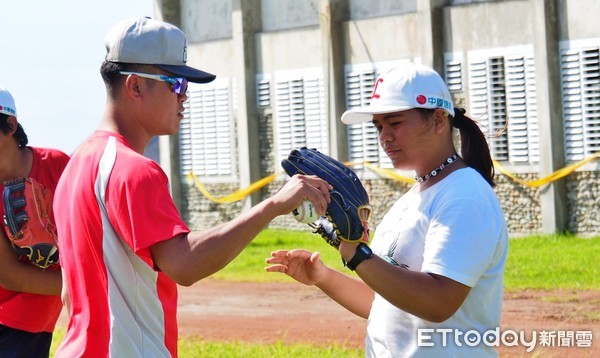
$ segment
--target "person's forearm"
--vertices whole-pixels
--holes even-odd
[[[227,223],[205,230],[190,232],[187,236],[183,235],[156,244],[151,247],[152,254],[159,268],[180,285],[188,286],[202,279],[211,275],[224,267],[232,260],[267,226],[270,221],[280,214],[268,198]]]
[[[19,262],[15,264],[11,270],[9,275],[2,275],[0,283],[5,289],[20,292],[44,295],[60,295],[62,286],[61,272],[48,269],[44,270],[26,263]]]
[[[353,313],[363,318],[367,319],[370,312],[372,302],[374,298],[374,291],[360,279],[345,274],[334,269],[328,268],[328,272],[327,279],[315,285],[335,301]]]
[[[189,285],[218,271],[232,260],[277,216],[290,213],[305,200],[311,201],[315,206],[319,215],[323,214],[330,199],[329,195],[330,185],[315,176],[295,175],[274,195],[241,214],[233,220],[213,228],[181,235],[157,243],[151,246],[150,250],[156,266],[164,272],[176,282],[182,285]]]
[[[192,246],[191,251],[205,263],[208,270],[205,275],[200,274],[200,276],[207,276],[217,271],[226,265],[238,255],[278,214],[273,208],[269,199],[258,204],[234,219],[228,222],[209,229],[190,233],[189,239]]]
[[[451,316],[461,305],[469,292],[470,288],[448,278],[417,271],[413,271],[389,264],[384,260],[378,257],[374,257],[361,263],[357,269],[357,273],[368,285],[389,302],[400,309],[426,320],[434,322],[442,322]]]

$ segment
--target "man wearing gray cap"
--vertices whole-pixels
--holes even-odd
[[[177,284],[187,286],[220,270],[239,254],[256,235],[276,216],[288,214],[306,199],[313,201],[320,215],[325,212],[331,187],[325,182],[313,176],[294,177],[277,193],[234,219],[217,227],[192,232],[181,218],[170,196],[167,177],[158,164],[143,156],[144,149],[153,136],[175,134],[182,119],[188,82],[205,83],[212,81],[216,76],[186,65],[187,44],[184,34],[175,26],[146,18],[121,21],[106,36],[107,57],[100,69],[107,91],[107,102],[103,118],[97,130],[75,153],[57,188],[55,206],[59,231],[64,283],[68,291],[70,323],[65,337],[55,357],[103,356],[134,357],[160,357],[177,356]]]

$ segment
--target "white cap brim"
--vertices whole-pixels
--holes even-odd
[[[347,111],[342,114],[341,119],[343,123],[348,125],[369,122],[373,120],[373,115],[378,114],[384,114],[405,111],[414,108],[414,107],[407,105],[403,106],[378,106],[375,108],[371,107],[367,107],[352,109]]]

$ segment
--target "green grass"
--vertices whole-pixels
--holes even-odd
[[[508,291],[526,289],[550,289],[554,288],[596,290],[600,289],[600,237],[590,238],[580,238],[569,235],[548,235],[544,236],[534,236],[510,240],[509,252],[505,272],[505,287]],[[349,274],[350,271],[343,268],[339,254],[318,236],[308,231],[292,231],[268,229],[262,232],[245,250],[224,269],[211,277],[218,279],[236,281],[271,282],[288,282],[293,280],[284,274],[264,272],[265,260],[273,250],[284,249],[303,248],[312,251],[319,251],[324,262]]]
[[[270,357],[303,358],[308,357],[331,358],[364,357],[364,350],[360,349],[351,349],[339,346],[330,346],[326,347],[303,344],[286,345],[280,342],[268,345],[239,342],[213,342],[203,341],[199,338],[189,337],[179,340],[179,356],[183,358],[188,357]]]
[[[547,235],[515,239],[511,239],[505,273],[505,288],[510,291],[526,289],[541,289],[545,290],[557,288],[579,290],[600,290],[600,237],[585,239],[567,235]]]
[[[556,288],[576,290],[600,290],[600,237],[585,239],[567,235],[551,235],[511,239],[505,273],[505,288],[509,291],[516,291],[526,289],[551,289]],[[290,231],[269,229],[264,231],[234,260],[224,269],[211,277],[216,279],[235,281],[272,282],[288,282],[293,280],[284,274],[264,272],[265,260],[274,250],[300,248],[320,252],[322,260],[329,265],[339,269],[343,269],[339,254],[318,236],[308,231]],[[219,342],[205,341],[197,337],[181,337],[179,341],[179,353],[181,358],[194,357],[363,357],[365,352],[360,349],[351,349],[341,346],[324,347],[309,345],[287,345],[281,342],[266,345],[237,342]],[[64,330],[58,329],[54,335],[51,356],[64,335]]]
[[[260,233],[246,249],[227,266],[222,270],[210,277],[213,278],[232,281],[259,282],[287,282],[294,281],[285,274],[277,273],[270,273],[263,270],[267,265],[264,260],[269,257],[271,252],[281,249],[295,249],[299,248],[311,251],[318,251],[321,255],[321,259],[328,265],[341,270],[344,269],[339,253],[332,247],[327,244],[320,236],[313,234],[310,230],[304,231],[292,231],[268,229]]]
[[[190,336],[179,338],[178,348],[179,357],[184,358],[207,357],[271,357],[302,358],[308,357],[331,358],[341,358],[364,357],[364,350],[334,345],[325,347],[306,344],[299,344],[287,345],[281,342],[277,342],[270,345],[230,341],[226,342],[205,341],[198,337]],[[54,332],[52,345],[49,357],[53,357],[56,349],[64,337],[65,330],[60,328]]]

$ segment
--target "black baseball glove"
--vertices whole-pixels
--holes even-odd
[[[360,240],[368,242],[369,238],[369,229],[368,220],[372,210],[369,204],[369,198],[367,193],[359,179],[353,171],[338,161],[313,149],[302,147],[291,151],[287,159],[282,160],[282,165],[289,177],[297,174],[314,175],[328,182],[334,189],[330,192],[331,200],[327,208],[326,214],[315,222],[309,225],[314,228],[314,232],[319,234],[331,245],[338,248],[341,240],[353,242]]]

